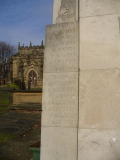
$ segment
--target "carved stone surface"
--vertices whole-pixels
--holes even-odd
[[[96,128],[103,129],[120,129],[120,106],[119,108],[120,100],[119,96],[120,94],[120,70],[118,69],[108,69],[106,70],[97,70],[81,71],[80,78],[80,98],[79,96],[80,101],[80,105],[79,114],[80,118],[79,121],[79,127],[85,129],[89,128],[98,129]]]
[[[120,53],[120,24],[119,20],[120,14],[120,1],[116,0],[106,0],[102,1],[98,0],[80,0],[78,4],[78,0],[61,0],[58,5],[60,8],[56,10],[56,19],[55,24],[47,27],[44,69],[43,88],[43,110],[42,123],[41,160],[116,160],[120,159],[120,154],[119,150],[120,146],[120,136],[119,132],[120,128]],[[79,22],[75,22],[76,13],[79,14]],[[58,0],[55,0],[55,4],[57,5]]]
[[[61,1],[61,6],[58,13],[57,24],[47,26],[46,33],[46,40],[44,60],[43,86],[43,90],[42,107],[43,110],[42,115],[42,121],[41,144],[41,160],[63,160],[61,159],[70,160],[76,160],[77,156],[77,137],[78,115],[78,22],[74,22],[75,20],[75,1],[65,0],[67,1]],[[48,136],[53,135],[50,138],[48,144]]]
[[[44,59],[44,66],[43,83],[43,87],[42,110],[43,108],[42,117],[42,135],[41,133],[42,138],[41,145],[42,145],[41,152],[41,160],[48,160],[48,154],[44,154],[48,151],[50,155],[49,156],[51,160],[56,160],[56,159],[60,160],[66,158],[66,160],[71,160],[76,159],[77,155],[77,143],[76,139],[78,122],[78,22],[71,22],[69,23],[65,23],[47,26],[46,39],[46,45]],[[65,150],[57,151],[60,149],[56,145],[56,141],[60,135],[60,133],[64,135],[61,144]],[[52,148],[51,144],[47,145],[47,141],[45,137],[48,137],[52,133],[57,136],[51,140],[53,146]],[[72,143],[68,141],[73,141],[73,145],[68,145]],[[70,149],[66,151],[67,147]],[[60,131],[58,134],[58,130]]]
[[[77,135],[76,128],[62,127],[43,127],[41,128],[42,140],[42,149],[40,154],[41,156],[41,160],[63,160],[76,160],[77,158]]]
[[[54,0],[53,13],[53,24],[57,23],[56,22],[56,18],[58,17],[58,12],[60,8],[61,4],[61,0]]]
[[[80,0],[79,10],[80,12],[80,17],[89,17],[100,16],[116,14],[118,13],[119,0],[106,0],[102,1],[100,0]]]
[[[81,0],[79,6],[80,20],[79,24],[80,38],[80,55],[79,64],[80,68],[79,85],[79,121],[78,144],[78,160],[116,160],[120,158],[119,150],[120,146],[120,137],[119,133],[120,127],[120,97],[119,99],[120,91],[120,54],[120,35],[118,14],[120,9],[120,1],[116,0],[106,0],[102,1],[96,0]]]
[[[68,71],[69,72],[78,70],[78,23],[76,22],[73,22],[69,23],[65,23],[61,24],[51,25],[47,27],[46,46],[45,51],[46,53],[44,57],[44,72],[64,72]]]
[[[108,15],[83,18],[81,18],[80,23],[80,28],[81,32],[80,37],[81,42],[80,43],[80,57],[79,64],[80,62],[80,67],[82,70],[97,69],[103,69],[116,68],[120,68],[120,64],[119,62],[120,56],[119,51],[120,53],[120,43],[119,38],[120,40],[119,30],[118,15],[114,14],[112,15]]]
[[[43,116],[42,125],[45,126],[64,126],[77,127],[78,113],[78,74],[73,72],[68,73],[68,72],[66,73],[51,73],[49,74],[45,73],[43,79],[44,79],[43,86],[44,86],[43,91],[43,98],[42,102],[43,112]]]
[[[62,0],[61,2],[61,6],[59,10],[57,20],[56,18],[57,23],[69,22],[74,21],[75,21],[75,7],[76,1],[68,0],[63,0],[65,1]]]
[[[78,133],[79,137],[78,141],[80,142],[78,146],[78,160],[112,160],[119,160],[120,156],[119,147],[120,149],[120,139],[119,130],[110,130],[90,129],[80,129]]]

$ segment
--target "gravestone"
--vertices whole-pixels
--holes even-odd
[[[46,29],[46,39],[44,61],[43,88],[43,93],[42,106],[43,110],[42,115],[41,140],[41,160],[101,160],[115,160],[120,159],[120,154],[119,150],[120,146],[120,97],[119,99],[120,91],[120,49],[119,20],[120,2],[117,0],[106,0],[102,1],[96,0],[80,0],[82,1],[74,0],[54,0],[53,25],[48,25]]]

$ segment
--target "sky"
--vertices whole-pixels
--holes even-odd
[[[19,41],[21,46],[22,45],[26,46],[30,44],[30,40],[31,41],[33,45],[40,45],[42,40],[44,40],[45,35],[45,31],[46,25],[52,24],[53,4],[53,0],[0,0],[0,41],[4,41],[13,45],[17,46]]]

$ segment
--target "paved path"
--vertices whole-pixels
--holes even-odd
[[[40,121],[41,113],[36,111],[34,112],[33,112],[9,111],[9,112],[4,114],[0,116],[0,133],[10,134],[11,135],[15,135],[16,137],[14,140],[6,142],[0,144],[0,160],[2,160],[2,158],[5,158],[9,160],[30,160],[32,157],[32,155],[30,151],[29,150],[29,146],[40,140]]]

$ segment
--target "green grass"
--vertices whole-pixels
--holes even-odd
[[[0,93],[0,115],[9,111],[8,104],[9,106],[10,100],[10,93]]]
[[[10,101],[10,93],[0,93],[0,105],[9,105]]]
[[[10,93],[0,93],[0,96],[3,97],[7,96],[8,98],[10,95]]]
[[[1,98],[3,99],[0,99],[0,104],[5,105],[9,104],[10,100],[5,98]]]
[[[9,105],[10,99],[8,98],[1,98],[0,96],[0,105]]]
[[[0,133],[0,143],[2,143],[8,141],[13,140],[16,136],[8,134],[2,133]]]
[[[16,84],[12,83],[10,84],[4,84],[3,83],[2,88],[9,88],[18,89],[19,88]]]

